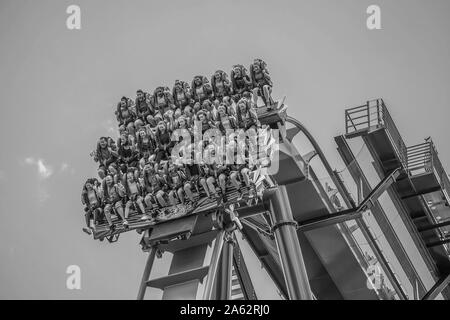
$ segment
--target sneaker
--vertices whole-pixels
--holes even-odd
[[[126,220],[124,220],[122,224],[123,225],[125,229],[129,228],[129,222]]]
[[[141,218],[140,220],[148,220],[151,218],[146,214],[144,214]]]
[[[93,234],[92,233],[90,229],[86,228],[82,228],[83,232],[84,232],[89,235]]]

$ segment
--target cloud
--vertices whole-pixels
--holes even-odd
[[[39,204],[43,204],[45,202],[50,198],[50,194],[48,190],[48,186],[47,181],[55,172],[52,165],[48,164],[44,159],[37,157],[31,156],[24,159],[22,163],[36,169],[38,179],[36,187],[36,197]],[[59,166],[61,172],[69,170],[70,165],[64,162]]]
[[[62,162],[60,166],[60,172],[63,173],[70,173],[68,174],[74,175],[76,171],[75,170],[71,165],[66,162]]]
[[[48,166],[45,166],[42,160],[38,160],[38,162],[37,162],[39,174],[45,179],[51,176],[53,173],[52,169]]]
[[[40,178],[45,179],[49,178],[53,173],[53,169],[50,165],[46,165],[44,160],[42,159],[36,159],[33,157],[28,157],[24,160],[27,165],[36,166],[38,173]]]
[[[61,165],[61,167],[60,171],[63,172],[67,171],[69,167],[70,166],[66,163],[64,161]]]
[[[114,121],[113,121],[110,119],[109,119],[102,122],[102,127],[106,130],[109,135],[114,135],[114,134],[117,130]]]

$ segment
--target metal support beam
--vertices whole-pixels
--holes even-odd
[[[233,251],[233,244],[232,239],[228,239],[228,240],[224,242],[222,252],[221,258],[220,277],[218,280],[218,285],[219,287],[218,294],[220,296],[216,297],[220,300],[230,300],[231,296],[231,281],[232,273]]]
[[[450,220],[440,223],[436,224],[432,224],[418,229],[419,232],[423,232],[439,228],[443,227],[450,226]]]
[[[251,207],[246,206],[242,207],[236,207],[235,210],[238,214],[240,219],[247,218],[255,215],[259,215],[264,213],[267,212],[267,211],[262,203],[258,203],[258,204],[250,206]]]
[[[327,214],[310,220],[302,221],[299,225],[299,229],[304,232],[328,226],[333,225],[347,221],[356,219],[361,218],[362,212],[360,212],[356,209],[348,209],[335,213],[331,214]]]
[[[298,238],[296,231],[297,227],[291,209],[287,191],[285,186],[279,186],[265,191],[263,197],[265,203],[268,203],[271,212],[271,216],[273,223],[273,228],[286,284],[290,300],[312,300],[312,293],[310,287],[305,265]]]
[[[397,168],[391,173],[378,183],[377,185],[370,193],[361,203],[358,209],[358,211],[362,211],[370,209],[373,207],[374,203],[381,195],[385,191],[394,183],[399,176],[401,172],[400,168]]]
[[[257,300],[256,292],[255,292],[253,284],[241,251],[236,235],[233,236],[234,241],[233,250],[233,265],[241,287],[245,300]]]
[[[211,261],[209,268],[204,291],[203,296],[203,300],[212,300],[214,294],[213,290],[217,272],[219,262],[224,242],[224,231],[220,231],[216,237],[216,238],[212,254]]]
[[[156,247],[152,247],[147,259],[139,290],[137,298],[137,300],[143,300],[144,298],[147,287],[147,282],[149,278],[153,265],[157,249]]]
[[[438,280],[438,281],[426,294],[422,299],[423,300],[434,300],[447,286],[450,282],[450,274],[447,274],[449,275],[445,276]]]
[[[270,237],[271,235],[270,230],[266,230],[261,227],[262,226],[256,225],[256,224],[245,219],[243,219],[242,218],[241,223],[246,225],[247,226],[251,228],[257,232],[264,234]]]
[[[357,219],[361,218],[362,212],[363,212],[372,208],[375,202],[396,180],[400,174],[400,168],[398,168],[389,175],[382,180],[378,184],[361,203],[357,208],[348,209],[335,213],[326,215],[306,221],[302,222],[299,228],[304,231],[307,231],[332,225],[350,220]]]
[[[417,192],[413,194],[406,196],[401,197],[402,200],[405,200],[418,197],[419,196],[424,195],[435,192],[440,191],[442,190],[441,186],[437,186],[437,187],[430,188],[425,190],[421,190],[420,192]]]
[[[438,246],[450,243],[450,238],[448,238],[443,240],[431,242],[426,243],[426,245],[428,248],[432,248]]]

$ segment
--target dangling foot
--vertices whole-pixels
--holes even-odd
[[[151,218],[146,214],[144,214],[141,218],[140,220],[148,220]]]
[[[125,229],[128,229],[129,227],[129,222],[126,220],[124,220],[122,224]]]
[[[82,228],[83,232],[84,232],[89,235],[93,234],[92,233],[90,229],[88,228]]]
[[[249,199],[251,199],[255,197],[256,195],[256,190],[252,187],[250,187],[248,191],[248,195]]]

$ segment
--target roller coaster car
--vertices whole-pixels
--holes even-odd
[[[112,215],[112,221],[115,229],[111,230],[105,221],[101,222],[93,233],[93,237],[102,241],[105,237],[109,242],[117,242],[120,233],[136,230],[140,234],[146,230],[156,225],[162,224],[168,221],[175,220],[186,216],[213,213],[219,209],[232,205],[236,208],[241,208],[254,206],[259,202],[258,193],[267,186],[261,172],[257,169],[251,173],[253,184],[253,188],[241,187],[242,196],[240,196],[235,188],[228,182],[226,193],[223,198],[209,198],[203,193],[194,192],[195,200],[193,203],[188,202],[184,204],[179,203],[175,205],[156,209],[146,210],[146,214],[154,218],[150,220],[141,220],[143,215],[132,209],[128,219],[129,225],[126,229],[121,223],[121,219],[117,216]],[[262,125],[267,125],[271,128],[278,128],[278,123],[284,123],[286,118],[286,107],[284,101],[275,103],[270,111],[267,110],[268,107],[261,107],[257,108],[258,118]]]
[[[136,230],[139,234],[151,227],[181,218],[186,216],[212,213],[221,207],[225,207],[233,204],[239,208],[252,205],[257,203],[256,194],[251,188],[241,187],[240,191],[244,194],[240,198],[237,190],[232,186],[228,184],[226,196],[227,201],[223,202],[219,199],[208,197],[203,194],[195,194],[196,202],[188,204],[178,204],[160,209],[152,210],[146,210],[146,214],[157,218],[149,221],[141,220],[143,215],[135,211],[131,211],[128,220],[129,224],[128,228],[124,228],[121,223],[121,219],[115,215],[111,218],[115,228],[111,231],[107,223],[103,223],[99,224],[93,234],[94,238],[103,241],[104,237],[110,242],[116,242],[120,233]]]
[[[285,97],[281,102],[275,102],[274,105],[258,107],[256,110],[257,111],[258,119],[262,125],[269,125],[271,128],[276,129],[278,128],[278,123],[284,124],[287,116],[287,107],[284,103]]]

